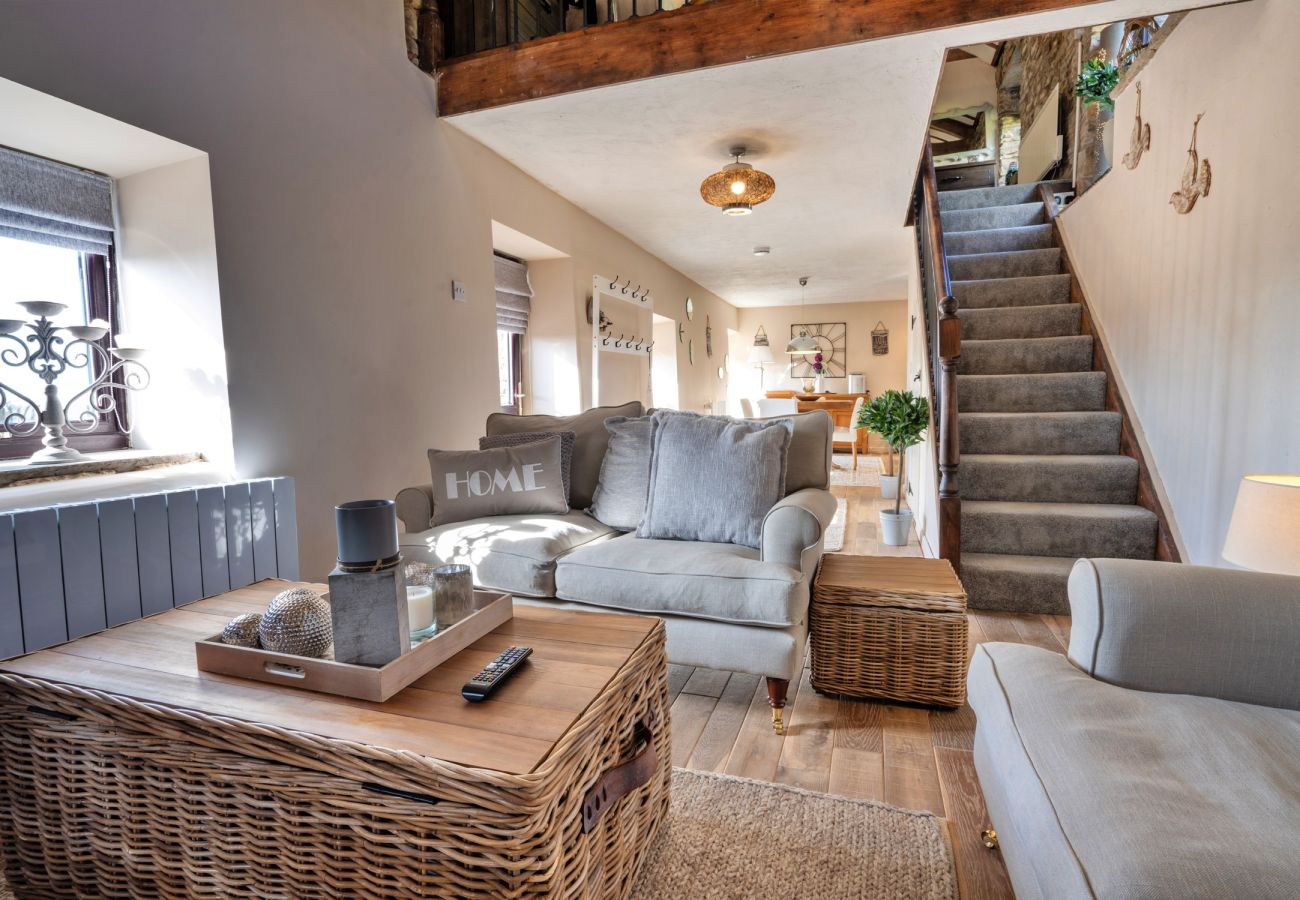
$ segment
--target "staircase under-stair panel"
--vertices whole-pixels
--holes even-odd
[[[1120,454],[1121,415],[1105,409],[1107,374],[1093,369],[1093,336],[1082,333],[1082,306],[1071,301],[1072,276],[1061,271],[1061,254],[1036,183],[940,193],[939,202],[951,285],[961,321],[962,348],[958,371],[962,576],[973,608],[1057,614],[1069,613],[1065,582],[1076,559],[1083,557],[1154,558],[1158,523],[1155,514],[1137,504],[1138,461]]]

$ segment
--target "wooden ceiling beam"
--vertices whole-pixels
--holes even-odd
[[[711,0],[673,10],[557,35],[444,62],[437,67],[439,114],[451,116],[570,92],[749,60],[1085,5],[1097,0]]]

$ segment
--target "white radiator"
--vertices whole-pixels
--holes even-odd
[[[1022,133],[1019,154],[1019,182],[1023,184],[1039,181],[1042,177],[1063,155],[1063,138],[1059,133],[1059,119],[1060,95],[1059,86],[1054,86],[1042,107],[1037,113],[1029,130]]]
[[[270,577],[298,579],[298,549],[293,478],[271,478],[0,514],[0,659],[38,650]]]

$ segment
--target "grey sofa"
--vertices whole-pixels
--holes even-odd
[[[775,728],[779,733],[788,681],[797,674],[806,637],[810,583],[822,552],[824,533],[835,513],[836,502],[828,489],[834,425],[824,410],[795,415],[786,473],[787,495],[764,517],[760,549],[717,543],[643,539],[608,528],[585,512],[594,491],[608,438],[602,422],[610,415],[642,415],[641,404],[593,409],[574,417],[490,415],[486,434],[575,430],[570,511],[566,514],[489,517],[431,528],[432,494],[429,484],[406,488],[397,495],[398,514],[407,529],[400,539],[405,558],[471,565],[477,586],[510,592],[522,602],[565,608],[649,614],[665,619],[670,662],[750,673],[766,678]]]
[[[1072,622],[1068,656],[1019,644],[980,644],[968,676],[969,700],[977,715],[974,760],[1001,849],[1019,900],[1089,898],[1206,900],[1296,898],[1300,890],[1300,578],[1164,563],[1109,559],[1078,561],[1068,580]]]

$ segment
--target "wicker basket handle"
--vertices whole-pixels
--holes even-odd
[[[614,806],[624,797],[647,783],[659,769],[659,761],[653,740],[655,719],[653,710],[638,721],[635,731],[636,742],[643,744],[639,752],[629,760],[605,772],[586,796],[582,805],[583,833],[588,833],[594,828],[606,811]]]

